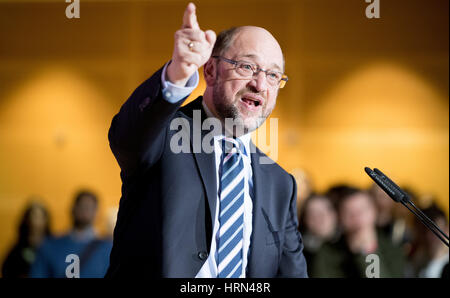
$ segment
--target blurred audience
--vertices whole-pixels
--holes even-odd
[[[66,257],[70,254],[74,254],[78,255],[80,263],[80,277],[103,277],[109,265],[109,257],[112,246],[111,239],[101,239],[97,237],[93,227],[98,207],[98,200],[96,195],[90,191],[83,190],[76,194],[72,210],[73,226],[72,230],[66,235],[59,237],[51,238],[45,241],[39,249],[34,263],[31,269],[31,277],[45,277],[66,278],[66,269],[69,264],[66,261]]]
[[[366,270],[369,264],[366,260],[366,255],[375,254],[379,256],[380,277],[448,277],[449,259],[449,251],[447,246],[401,205],[396,203],[375,184],[366,191],[344,184],[335,185],[322,194],[313,193],[311,182],[303,172],[298,172],[296,178],[301,181],[305,189],[299,196],[299,227],[304,243],[304,254],[307,260],[309,277],[366,277]],[[33,277],[66,277],[66,268],[70,265],[65,261],[68,254],[76,254],[80,261],[80,277],[103,277],[109,265],[109,257],[112,245],[112,235],[117,215],[117,208],[108,208],[105,228],[106,238],[98,238],[93,227],[98,209],[98,200],[96,194],[87,190],[82,190],[76,194],[71,212],[73,227],[67,234],[59,237],[53,237],[50,232],[50,217],[46,208],[35,198],[26,207],[20,221],[17,240],[5,258],[2,268],[2,275],[6,278]],[[436,198],[429,198],[427,207],[421,206],[424,212],[448,235],[449,227],[447,218],[443,211],[433,202]],[[417,200],[413,192],[408,188],[402,187],[420,207],[421,200]]]
[[[28,277],[31,265],[34,261],[36,256],[36,251],[39,246],[46,237],[50,236],[50,222],[48,211],[41,203],[39,198],[33,198],[26,208],[20,222],[18,229],[18,237],[17,241],[11,250],[7,255],[2,266],[2,276],[5,278],[23,278]]]
[[[330,199],[334,206],[337,206],[339,200],[345,195],[353,190],[353,187],[344,183],[340,183],[342,184],[337,184],[332,186],[325,192],[325,196],[326,196]]]
[[[414,249],[409,258],[410,260],[407,267],[407,277],[439,278],[445,275],[448,277],[449,249],[439,238],[419,221],[415,223],[416,239]],[[445,213],[435,204],[432,205],[422,210],[442,231],[448,235],[449,231],[449,225]]]
[[[369,194],[373,197],[377,210],[377,217],[376,224],[379,230],[385,233],[395,245],[399,245],[403,246],[406,254],[408,253],[411,248],[412,235],[409,227],[408,226],[408,221],[411,215],[407,209],[402,205],[397,203],[391,198],[376,184],[373,184],[369,189]],[[413,201],[415,201],[415,197],[412,192],[406,188],[401,188],[408,193]]]
[[[376,226],[377,214],[377,209],[374,201],[368,193],[362,190],[342,185],[338,188],[334,188],[333,192],[336,203],[339,221],[342,231],[342,235],[337,241],[324,243],[315,256],[311,265],[311,277],[366,277],[366,269],[369,264],[366,261],[366,256],[370,254],[374,254],[378,255],[380,268],[379,269],[380,277],[402,277],[404,268],[404,257],[403,252],[399,246],[394,245],[384,233],[378,230]]]
[[[307,264],[311,264],[315,255],[323,243],[329,241],[335,241],[339,236],[337,221],[337,213],[330,199],[323,195],[313,194],[306,198],[300,208],[299,219],[299,229],[303,236],[304,250],[303,252],[307,262]],[[308,272],[310,276],[312,272]]]

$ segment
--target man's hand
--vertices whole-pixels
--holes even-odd
[[[193,3],[189,3],[184,13],[182,28],[175,33],[175,38],[174,49],[171,62],[168,67],[166,75],[170,82],[177,85],[184,86],[192,75],[202,66],[207,62],[211,55],[214,44],[216,40],[216,34],[212,30],[203,31],[201,30],[197,21],[196,12],[196,8]]]

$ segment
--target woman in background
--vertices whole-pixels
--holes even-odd
[[[19,226],[18,240],[7,256],[2,267],[2,274],[4,278],[23,278],[28,276],[31,265],[34,262],[36,251],[39,246],[46,237],[50,236],[50,232],[49,215],[47,209],[35,199],[26,207]]]
[[[308,265],[312,263],[315,255],[323,243],[331,241],[331,242],[336,241],[339,237],[339,233],[337,219],[337,213],[331,200],[325,195],[315,194],[313,193],[301,204],[299,215],[299,229],[303,236],[304,248],[303,252]]]

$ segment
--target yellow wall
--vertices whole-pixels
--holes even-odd
[[[250,24],[266,27],[278,38],[286,55],[286,70],[290,79],[285,89],[281,90],[273,117],[279,118],[279,163],[289,171],[302,168],[310,175],[316,189],[320,191],[337,182],[348,182],[364,187],[371,183],[363,170],[365,166],[378,167],[400,184],[410,186],[421,195],[433,194],[448,213],[449,186],[448,41],[448,0],[418,1],[381,1],[381,20],[369,20],[364,15],[366,3],[361,0],[336,1],[330,0],[278,1],[196,1],[200,26],[217,32],[231,26]],[[65,1],[0,1],[0,261],[15,238],[17,223],[27,199],[32,195],[40,195],[51,211],[53,229],[60,233],[70,227],[69,210],[74,192],[80,187],[89,187],[98,192],[102,202],[97,227],[102,231],[109,208],[117,207],[120,196],[119,169],[108,147],[107,132],[111,119],[135,87],[171,57],[173,34],[181,24],[181,18],[186,3],[182,1],[81,1],[81,19],[71,20],[65,18]],[[203,82],[196,94],[204,88]]]

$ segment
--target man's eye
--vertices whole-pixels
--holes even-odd
[[[244,69],[245,70],[253,70],[252,66],[251,64],[247,64],[243,63],[245,64],[241,64],[240,68]]]
[[[273,72],[269,72],[268,74],[268,78],[275,80],[279,80],[281,79],[281,75],[280,75],[277,73]]]

